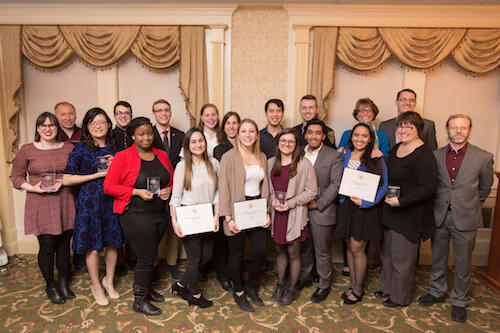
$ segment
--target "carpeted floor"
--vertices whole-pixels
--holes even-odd
[[[133,297],[131,289],[132,273],[116,280],[116,286],[121,295],[120,300],[111,300],[107,307],[100,307],[95,304],[90,291],[90,280],[87,274],[74,275],[71,286],[78,298],[61,305],[54,305],[46,298],[43,280],[38,268],[35,255],[23,255],[11,259],[7,270],[0,272],[0,332],[290,332],[455,332],[500,332],[500,297],[483,284],[484,268],[474,268],[469,296],[468,321],[462,324],[450,321],[450,303],[445,302],[426,308],[419,306],[416,302],[417,297],[426,293],[428,289],[427,282],[430,272],[430,266],[420,266],[417,271],[414,303],[407,307],[390,309],[381,305],[381,301],[371,294],[378,289],[379,273],[369,272],[363,301],[353,306],[344,306],[340,294],[347,288],[348,278],[339,275],[341,267],[337,265],[331,295],[321,304],[312,304],[309,299],[317,286],[304,289],[299,298],[288,307],[281,307],[270,301],[275,282],[275,275],[271,272],[263,273],[260,294],[266,304],[250,314],[241,311],[235,304],[231,293],[225,292],[218,284],[213,273],[209,277],[209,281],[202,284],[203,294],[214,301],[214,306],[207,309],[188,306],[186,301],[170,294],[171,280],[164,265],[157,288],[166,298],[166,302],[158,304],[164,313],[157,317],[148,317],[132,312]]]

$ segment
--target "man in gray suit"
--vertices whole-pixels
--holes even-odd
[[[428,294],[419,298],[419,304],[425,306],[444,301],[447,291],[448,256],[450,239],[452,239],[455,270],[453,287],[450,297],[452,308],[452,321],[465,322],[467,301],[466,296],[469,286],[471,271],[471,259],[476,237],[476,231],[482,224],[481,204],[489,195],[493,181],[493,155],[469,143],[468,138],[473,124],[469,115],[457,114],[449,117],[446,125],[449,141],[448,145],[434,152],[438,164],[439,180],[436,195],[434,212],[437,229],[432,240],[432,271],[429,282],[431,288]]]
[[[317,176],[318,194],[308,205],[309,211],[308,215],[309,219],[309,235],[310,239],[301,256],[302,262],[301,276],[310,276],[312,272],[314,260],[316,264],[316,269],[319,276],[319,283],[318,288],[311,297],[312,303],[318,303],[324,300],[329,294],[332,274],[332,266],[331,249],[333,228],[336,222],[335,217],[336,206],[334,201],[337,197],[342,174],[342,158],[340,153],[323,143],[327,132],[325,124],[321,121],[317,119],[312,119],[307,124],[305,128],[305,138],[307,142],[304,151],[304,155],[313,165]]]
[[[414,111],[416,104],[416,93],[411,89],[403,89],[397,93],[397,97],[395,102],[398,112],[398,116],[402,113],[409,111]],[[437,149],[435,125],[433,121],[427,119],[423,119],[424,123],[424,127],[422,133],[419,133],[419,137],[433,150]],[[385,132],[389,139],[389,145],[391,149],[396,143],[399,143],[399,139],[396,135],[396,125],[397,117],[385,121],[380,124],[379,130]]]

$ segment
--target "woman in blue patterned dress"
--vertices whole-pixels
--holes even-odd
[[[98,157],[107,156],[110,164],[114,151],[111,130],[112,123],[104,110],[96,107],[88,111],[83,119],[81,142],[75,144],[75,148],[69,156],[62,185],[80,185],[76,208],[73,244],[73,250],[77,253],[86,255],[86,264],[92,281],[91,290],[97,304],[103,306],[110,304],[103,289],[105,289],[110,299],[118,299],[119,295],[114,288],[113,283],[114,273],[117,256],[117,250],[124,242],[117,215],[113,214],[113,198],[104,194],[103,184],[106,171],[98,171]],[[102,280],[102,287],[99,278],[99,253],[105,249],[105,258],[106,274]]]

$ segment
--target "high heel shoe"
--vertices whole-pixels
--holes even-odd
[[[120,298],[120,294],[111,288],[110,287],[105,276],[102,280],[102,285],[104,289],[108,295],[109,298],[115,300]]]
[[[189,296],[189,294],[186,287],[185,286],[183,287],[176,282],[175,282],[172,284],[171,291],[173,293],[175,292],[185,300],[188,300]]]
[[[106,297],[104,293],[104,291],[102,291],[102,296],[96,294],[98,293],[95,291],[93,286],[90,287],[94,298],[97,304],[101,306],[106,306],[109,304],[109,300]]]
[[[363,290],[359,296],[352,290],[351,295],[355,297],[357,299],[353,300],[348,298],[348,296],[347,296],[343,298],[344,302],[344,304],[351,305],[353,305],[361,301],[362,301],[363,295],[364,295],[364,291]]]
[[[207,308],[213,305],[213,302],[209,300],[207,300],[201,293],[199,298],[194,297],[193,295],[189,295],[188,300],[188,304],[191,305],[196,305],[200,307],[201,308]]]

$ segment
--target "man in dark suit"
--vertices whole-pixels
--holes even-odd
[[[305,130],[305,137],[307,144],[304,149],[304,157],[308,159],[314,167],[317,176],[318,194],[308,205],[309,228],[310,238],[303,244],[301,254],[301,280],[306,281],[311,276],[314,264],[316,264],[316,270],[319,276],[319,284],[317,289],[310,298],[313,303],[318,303],[324,300],[330,292],[332,272],[332,263],[331,252],[333,228],[336,223],[335,216],[336,208],[335,201],[337,197],[342,175],[342,158],[340,153],[323,143],[325,139],[327,129],[323,122],[317,119],[312,119],[307,124]]]
[[[436,226],[437,228],[432,239],[432,271],[429,281],[431,289],[427,295],[420,297],[419,304],[425,306],[444,301],[447,293],[448,258],[450,238],[453,244],[454,266],[455,264],[453,288],[450,297],[452,308],[451,316],[453,321],[466,322],[467,291],[469,287],[471,272],[471,259],[476,237],[476,229],[482,226],[482,220],[481,205],[489,195],[493,181],[493,155],[469,143],[468,138],[472,128],[472,122],[469,116],[461,114],[457,114],[449,117],[446,125],[449,141],[448,145],[434,152],[438,164],[439,180],[436,193],[434,212]]]
[[[169,158],[174,169],[180,160],[179,154],[181,149],[184,136],[184,132],[170,126],[171,112],[171,106],[169,102],[163,99],[159,99],[153,103],[152,110],[156,123],[153,128],[154,132],[154,137],[153,146],[159,149],[166,151]],[[168,268],[174,280],[180,280],[182,274],[178,269],[177,262],[180,245],[182,245],[177,236],[173,231],[171,223],[168,223],[167,232],[166,230],[167,244],[166,257]]]
[[[397,93],[397,97],[395,102],[398,112],[398,116],[402,113],[409,111],[414,111],[416,104],[416,93],[410,89],[403,89]],[[422,133],[419,133],[419,137],[433,150],[437,149],[435,125],[433,121],[427,119],[423,119],[424,125]],[[396,125],[397,117],[384,121],[380,125],[379,129],[388,135],[390,148],[400,141],[399,140],[396,135]]]
[[[299,109],[301,115],[304,122],[294,127],[297,132],[299,136],[300,147],[304,147],[307,143],[305,137],[305,127],[308,121],[317,117],[319,110],[317,103],[316,97],[312,95],[306,95],[301,98]],[[332,148],[336,149],[335,139],[335,135],[334,130],[325,125],[326,130],[325,137],[323,143]]]
[[[113,111],[116,123],[115,127],[112,131],[113,138],[118,151],[124,150],[129,147],[133,144],[132,138],[128,135],[126,130],[132,119],[132,106],[128,102],[124,101],[119,101],[114,105]]]

